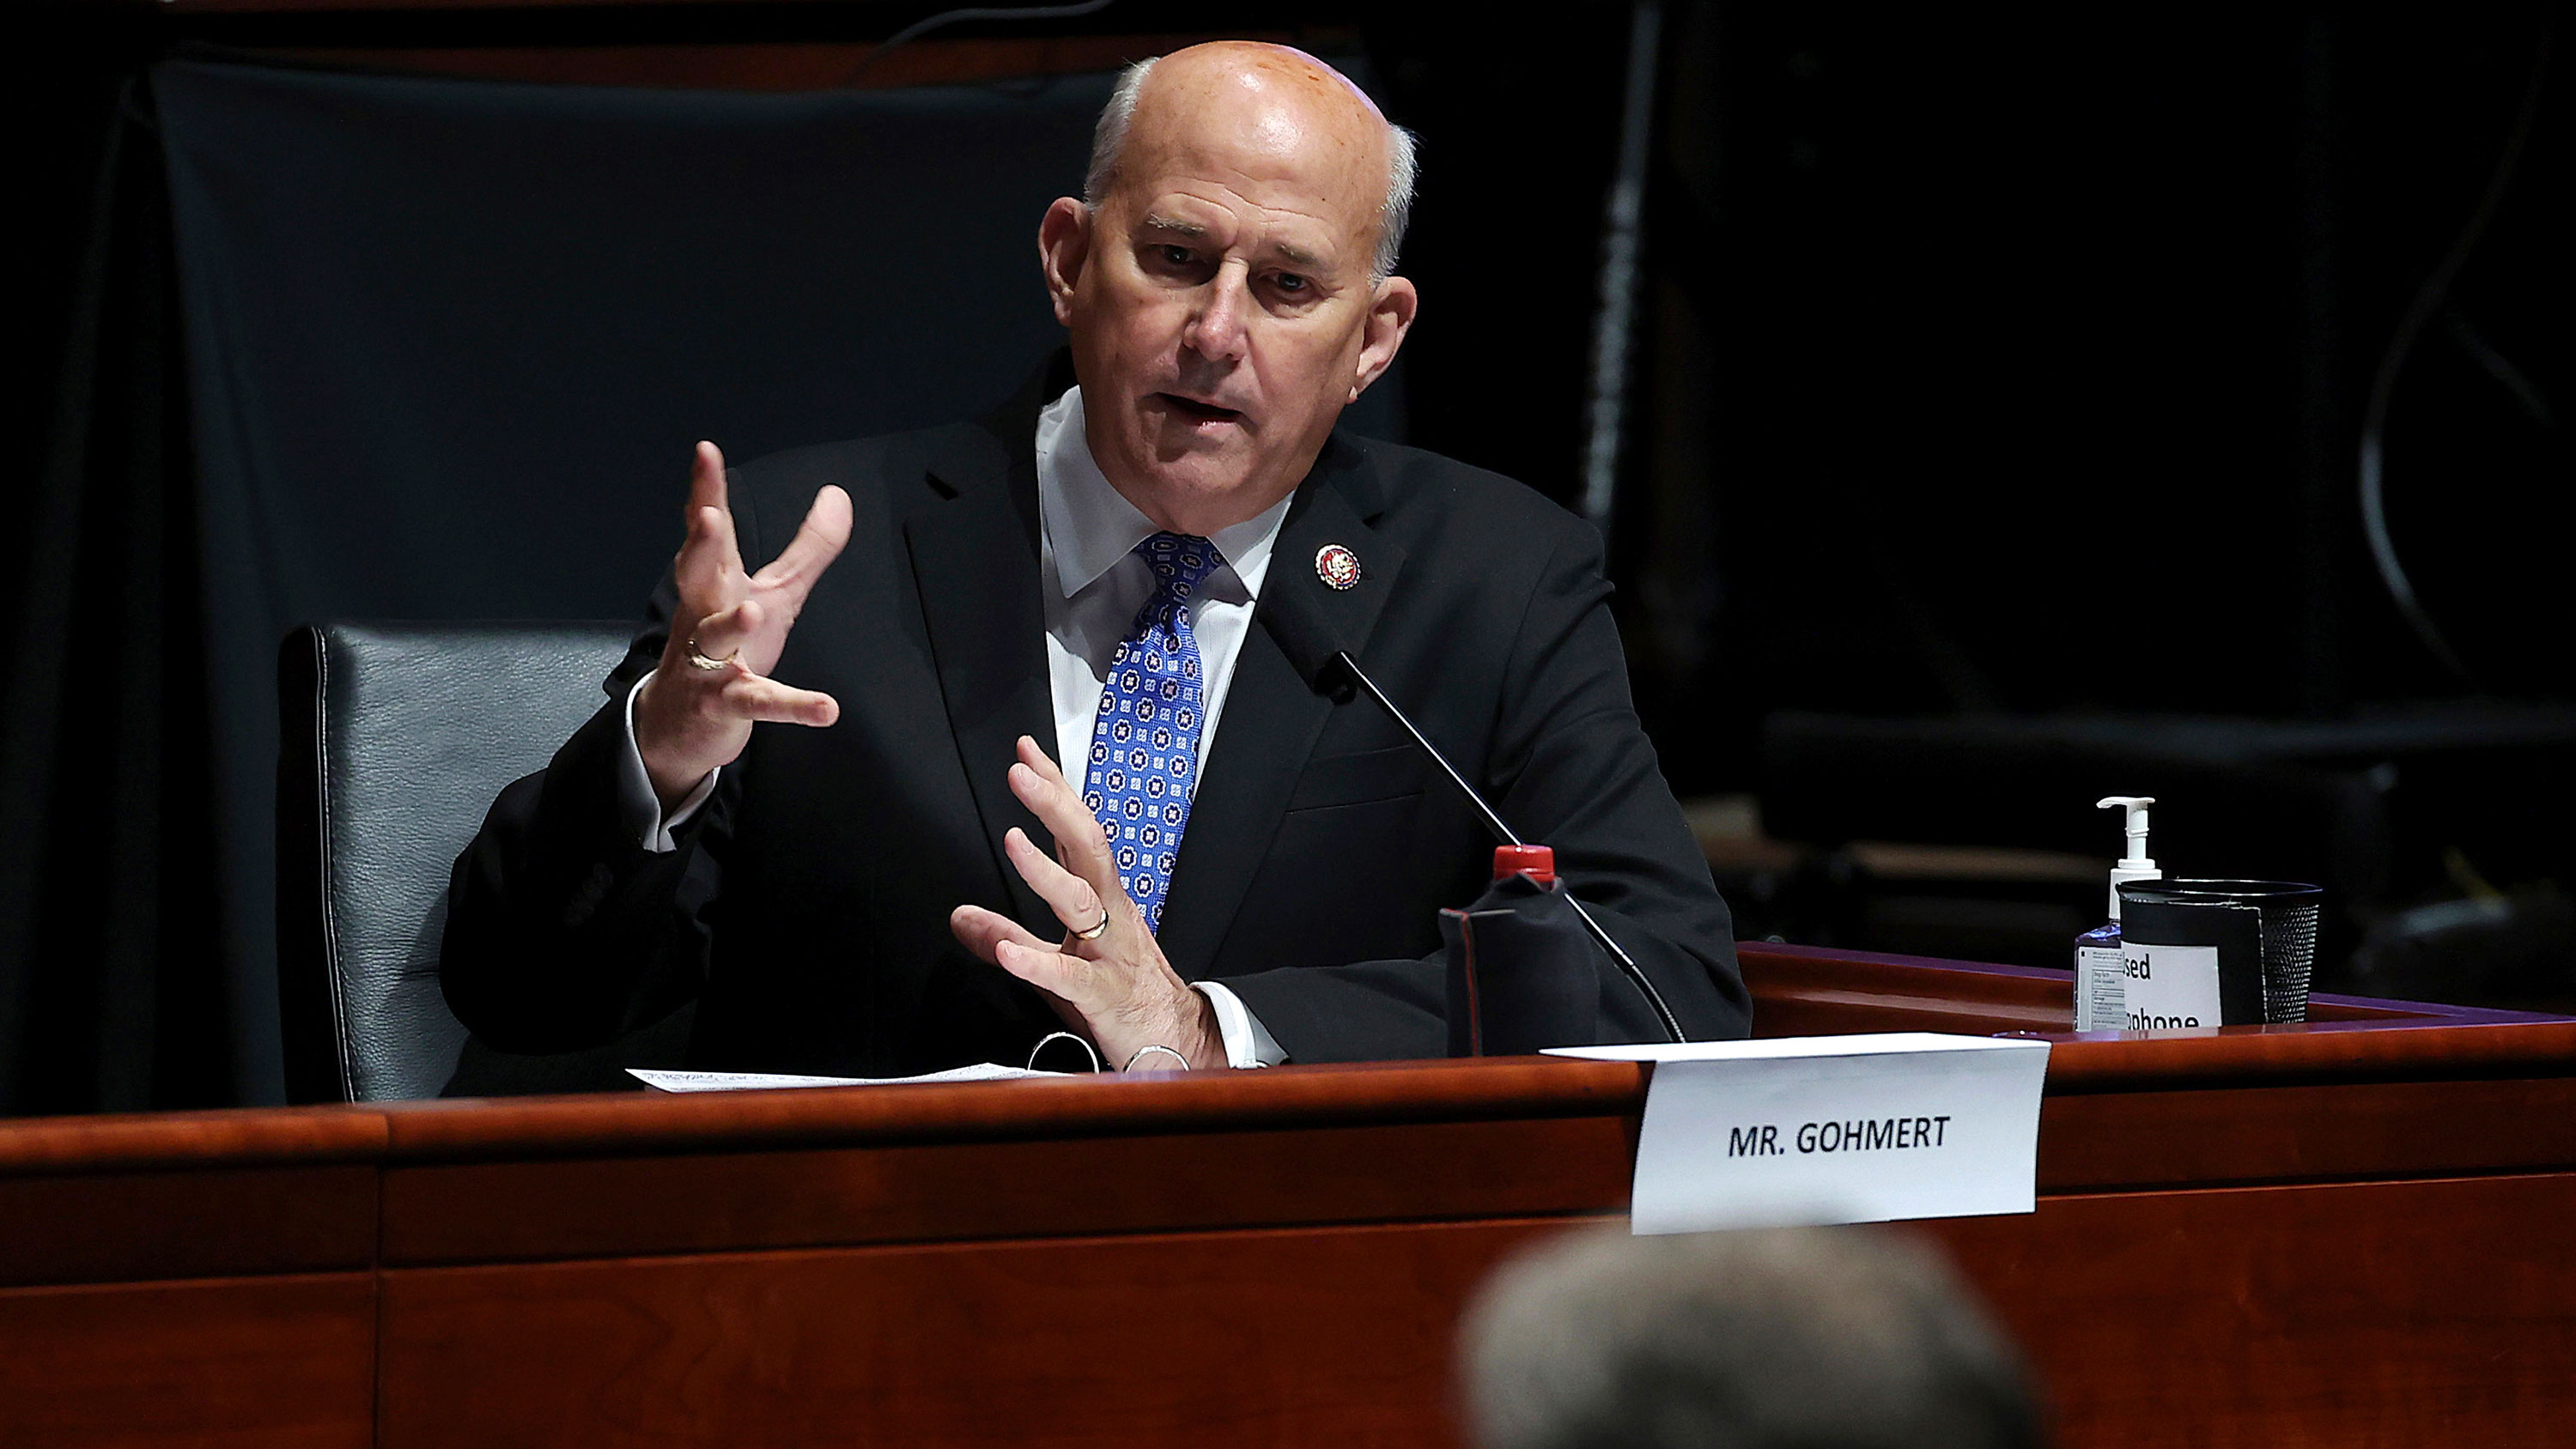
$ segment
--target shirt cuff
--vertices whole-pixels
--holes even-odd
[[[710,797],[720,771],[712,771],[673,809],[665,814],[641,758],[635,735],[634,714],[636,698],[652,676],[649,672],[628,691],[624,710],[623,753],[619,775],[617,806],[626,832],[648,853],[670,853],[678,848],[673,833],[684,827]]]
[[[1287,1055],[1267,1030],[1230,989],[1210,980],[1190,984],[1208,999],[1216,1015],[1229,1066],[1235,1068],[1271,1067],[1285,1063]]]

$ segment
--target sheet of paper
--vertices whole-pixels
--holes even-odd
[[[1631,1208],[1633,1232],[1646,1234],[1764,1225],[1840,1223],[2027,1212],[2035,1207],[2036,1128],[2048,1050],[2046,1042],[1919,1033],[1557,1049],[1554,1055],[1656,1062],[1640,1134]]]
[[[980,1081],[1054,1076],[1063,1074],[983,1063],[914,1076],[876,1079],[755,1073],[628,1069],[629,1074],[653,1088],[669,1092],[708,1092]]]

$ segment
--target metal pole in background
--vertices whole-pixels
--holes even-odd
[[[1637,0],[1633,9],[1617,167],[1607,199],[1595,334],[1582,498],[1582,513],[1607,540],[1613,520],[1617,467],[1623,448],[1642,217],[1662,16],[1662,0]]]

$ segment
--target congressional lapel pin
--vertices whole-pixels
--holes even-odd
[[[1334,590],[1349,590],[1360,580],[1362,572],[1360,562],[1355,553],[1347,547],[1337,543],[1324,545],[1315,556],[1315,565],[1319,578]]]

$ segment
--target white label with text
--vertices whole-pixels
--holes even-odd
[[[1635,1233],[1651,1234],[1746,1226],[1859,1222],[2033,1211],[2038,1107],[2048,1053],[2047,1042],[1918,1033],[1694,1044],[1560,1049],[1560,1055],[1655,1061],[1639,1141],[1630,1215]]]
[[[2122,949],[2124,974],[2124,1007],[2129,1031],[2216,1027],[2222,1020],[2217,947],[2206,945],[2158,945],[2124,941]]]
[[[2075,1026],[2078,1031],[2118,1031],[2125,1026],[2124,955],[2118,945],[2084,946],[2076,951]]]

